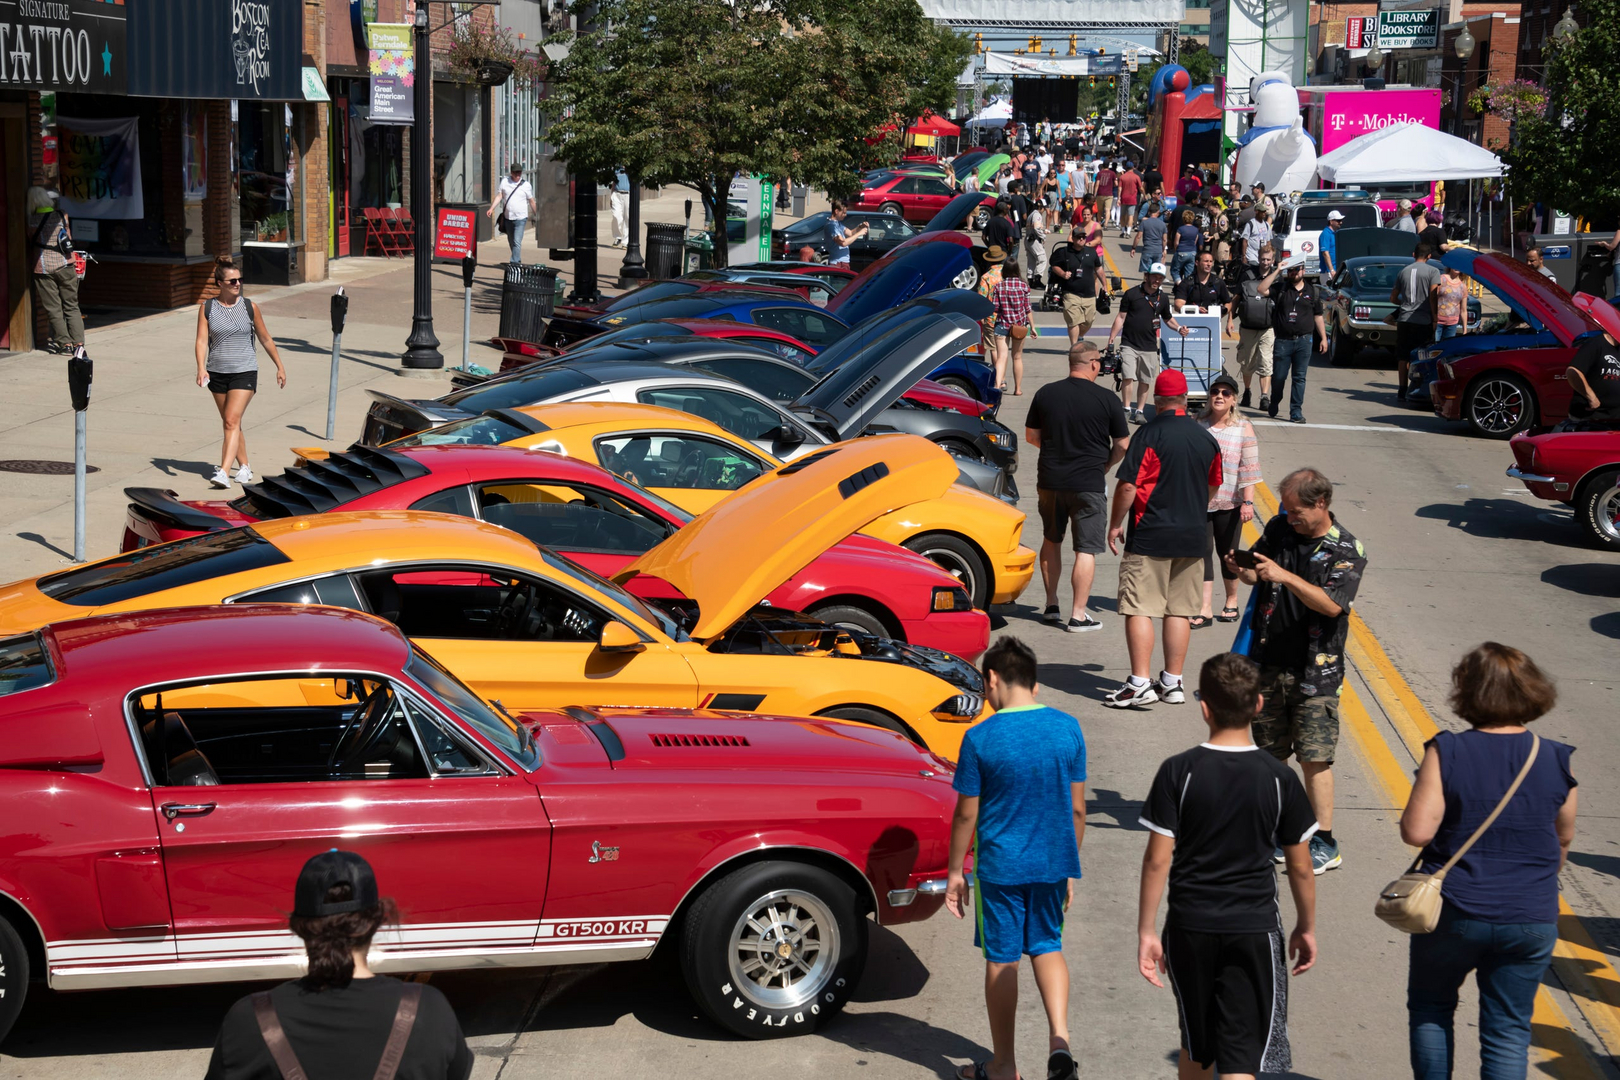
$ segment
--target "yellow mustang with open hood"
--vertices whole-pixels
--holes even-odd
[[[0,638],[68,619],[150,608],[250,601],[318,603],[369,611],[393,622],[464,681],[513,712],[570,705],[702,707],[854,719],[902,732],[946,758],[956,758],[965,729],[985,713],[982,678],[971,665],[950,653],[849,633],[806,616],[759,606],[765,596],[847,535],[919,497],[936,498],[951,487],[958,471],[951,459],[925,440],[899,434],[863,439],[802,458],[675,532],[616,576],[622,584],[639,573],[663,579],[696,605],[676,616],[507,529],[460,517],[415,511],[339,513],[281,519],[180,540],[0,587]],[[220,650],[251,649],[251,643],[221,640]]]

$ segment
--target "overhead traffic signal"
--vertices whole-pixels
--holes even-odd
[[[1077,34],[1071,34],[1069,38],[1068,51],[1067,55],[1071,57],[1078,55]]]

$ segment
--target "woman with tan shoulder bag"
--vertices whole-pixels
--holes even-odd
[[[1008,259],[1004,265],[1002,279],[993,288],[990,297],[993,305],[995,344],[995,370],[997,385],[1005,391],[1007,371],[1010,363],[1013,381],[1012,394],[1021,396],[1024,339],[1031,333],[1032,319],[1029,285],[1024,281],[1018,260]]]
[[[1471,729],[1441,732],[1428,742],[1401,824],[1402,840],[1423,850],[1412,872],[1385,888],[1376,908],[1380,917],[1411,934],[1408,990],[1410,1053],[1415,1080],[1449,1080],[1453,1073],[1455,1013],[1459,989],[1470,971],[1475,973],[1480,999],[1479,1029],[1482,1080],[1522,1080],[1526,1075],[1533,1003],[1558,937],[1559,875],[1573,839],[1577,801],[1570,746],[1532,734],[1525,725],[1550,711],[1557,698],[1551,681],[1524,652],[1489,641],[1463,657],[1452,671],[1451,707]],[[1431,907],[1439,891],[1437,918]]]

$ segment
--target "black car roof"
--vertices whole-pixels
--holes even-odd
[[[553,367],[568,367],[591,373],[592,377],[600,380],[602,368],[632,366],[662,367],[667,362],[691,362],[705,358],[745,355],[780,359],[766,350],[731,340],[691,335],[622,343],[623,351],[615,345],[581,354],[576,360],[564,359]]]

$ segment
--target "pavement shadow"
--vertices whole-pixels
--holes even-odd
[[[1612,612],[1607,614],[1595,617],[1590,622],[1590,629],[1596,633],[1620,640],[1620,612]]]
[[[1118,791],[1093,787],[1088,790],[1087,813],[1087,827],[1142,832],[1148,831],[1139,821],[1142,805],[1141,800],[1130,800]]]
[[[226,1012],[241,997],[274,983],[156,987],[98,991],[94,993],[59,993],[37,985],[30,987],[24,1006],[5,1044],[5,1055],[17,1058],[74,1057],[204,1048],[213,1045]]]
[[[1040,682],[1044,685],[1064,693],[1092,699],[1100,699],[1117,687],[1119,681],[1102,676],[1104,666],[1100,663],[1082,664],[1043,662],[1039,669]],[[1086,635],[1077,635],[1083,639]]]
[[[1555,519],[1549,520],[1549,510],[1543,505],[1510,498],[1470,498],[1459,504],[1437,503],[1418,508],[1414,513],[1417,517],[1446,522],[1450,527],[1480,538],[1525,540],[1573,547],[1578,541],[1578,535],[1573,528],[1558,528]]]
[[[155,458],[151,460],[152,466],[160,470],[166,476],[172,477],[187,476],[211,477],[215,466],[209,463],[166,458]]]
[[[1567,861],[1605,875],[1620,879],[1620,856],[1601,855],[1577,851],[1570,851]],[[1596,920],[1582,920],[1589,925]],[[1620,920],[1606,920],[1610,922],[1620,922]]]
[[[1583,563],[1550,567],[1541,574],[1541,581],[1559,588],[1589,596],[1620,598],[1620,565],[1607,563]]]
[[[953,1076],[961,1063],[990,1059],[993,1051],[971,1038],[937,1027],[922,1020],[889,1012],[851,1014],[846,1011],[819,1032],[821,1036],[862,1053],[880,1054],[921,1067],[942,1078]]]
[[[71,561],[73,557],[71,553],[57,546],[38,533],[28,532],[16,533],[18,538],[35,543]]]

